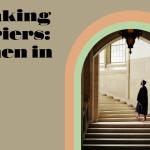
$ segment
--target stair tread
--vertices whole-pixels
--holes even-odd
[[[142,147],[150,147],[150,144],[83,144],[83,146],[95,146],[93,147],[97,146],[104,147],[102,146],[113,147],[118,147],[116,146],[120,147],[121,146],[126,147],[130,147],[128,146],[133,147],[137,147],[135,146]]]
[[[124,118],[115,117],[111,118],[100,118],[99,116],[99,120],[111,120],[109,121],[117,119],[124,120],[128,119],[131,120],[137,120],[137,118],[130,116],[132,117]],[[150,117],[147,117],[148,122],[150,119]]]
[[[127,107],[131,108],[135,108],[133,107],[132,107],[125,105],[124,107],[122,103],[122,105],[114,104],[116,105],[112,104],[114,105],[109,106],[111,105],[101,105],[101,108],[98,109],[105,108],[129,108]]]
[[[87,129],[101,129],[105,130],[103,129],[109,130],[113,130],[111,129],[118,130],[138,130],[136,131],[141,130],[150,130],[150,128],[126,128],[128,127],[124,128],[94,128],[92,127]]]
[[[93,124],[111,124],[113,125],[117,124],[118,125],[119,123],[119,125],[123,124],[121,125],[128,124],[134,124],[132,125],[137,124],[143,124],[141,125],[145,124],[149,124],[150,126],[150,121],[144,122],[136,122],[138,121],[134,122],[130,123],[132,122],[113,122],[114,123],[112,124],[113,123],[111,122],[100,122],[90,123]]]
[[[132,141],[147,141],[145,140],[150,141],[150,138],[134,138],[130,139],[126,138],[86,138],[83,140],[103,140],[107,141],[105,140],[112,141],[119,141],[117,140],[124,141],[129,141],[127,140]]]
[[[98,118],[97,122],[93,123],[90,124],[85,135],[83,146],[84,150],[94,150],[92,149],[98,150],[102,149],[111,150],[115,149],[116,150],[120,150],[122,147],[122,150],[130,149],[135,148],[135,150],[150,149],[150,115],[147,116],[147,121],[145,122],[141,122],[136,119],[136,114],[135,109],[133,106],[129,106],[128,104],[123,101],[106,96],[100,96],[100,99],[98,103],[100,107],[98,109]]]
[[[135,114],[101,114],[97,117],[100,118],[113,118],[111,117],[115,118],[118,117],[116,118],[121,117],[123,118],[124,116],[125,118],[130,117],[135,117]]]
[[[93,133],[97,132],[102,133],[107,133],[105,132],[110,133],[110,132],[113,133],[111,132],[116,133],[116,132],[125,133],[129,133],[127,132],[132,133],[132,132],[139,133],[146,133],[144,132],[150,133],[150,128],[131,128],[127,127],[125,128],[126,127],[118,128],[108,128],[102,127],[104,128],[96,127],[98,128],[90,127],[92,128],[88,128],[87,132],[90,133],[91,133],[95,132]]]
[[[150,133],[87,133],[85,134],[91,135],[91,134],[104,135],[150,135]]]
[[[124,111],[129,110],[135,110],[135,109],[131,107],[132,108],[124,107],[112,107],[114,108],[109,107],[105,107],[97,110],[101,111],[102,109],[102,111],[105,110],[103,111],[107,110],[105,111],[109,110],[107,111],[112,110],[110,111],[116,110],[114,111],[119,110],[117,111],[122,110],[126,110]]]
[[[127,111],[125,112],[134,111],[135,113],[135,110],[131,109],[127,110],[128,111],[124,110],[104,110],[101,112],[118,112]]]
[[[123,119],[121,120],[126,119],[136,119],[136,120],[138,119],[132,116],[127,117],[129,118],[124,118],[120,117],[120,118],[119,117],[107,118],[102,118],[99,116],[100,119],[110,119],[111,120],[112,119]],[[150,119],[150,117],[147,117],[147,119]]]
[[[111,116],[116,115],[116,114],[104,114],[100,113],[102,114],[98,114],[102,116],[104,115]],[[134,115],[132,114],[128,113],[130,114],[126,113],[122,113],[124,114],[117,114],[117,115]]]
[[[105,121],[111,122],[120,121],[120,122],[123,121],[132,121],[130,122],[135,121],[138,119],[131,117],[125,118],[121,118],[117,117],[119,118],[98,118],[98,121],[102,122]],[[150,118],[147,118],[148,121],[150,121]]]
[[[126,102],[118,101],[99,101],[98,103],[103,105],[104,103],[104,105],[110,102],[110,103],[122,105],[127,105],[127,103]],[[105,104],[105,102],[106,102],[106,103]]]
[[[126,123],[125,121],[125,124],[122,124],[124,122],[120,122],[121,124],[117,123],[119,124],[110,124],[110,121],[109,123],[108,121],[109,124],[106,123],[108,122],[102,122],[100,122],[104,124],[91,124],[90,123],[89,128],[91,127],[95,128],[93,127],[97,128],[100,127],[101,128],[105,127],[106,128],[111,128],[109,127],[116,128],[121,128],[125,127],[128,128],[126,127],[131,128],[150,128],[150,124],[142,123],[144,124],[136,123],[130,121],[131,124],[128,123],[130,122]]]

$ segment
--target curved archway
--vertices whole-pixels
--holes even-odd
[[[102,39],[97,42],[92,49],[93,49],[93,55],[97,54],[101,48],[108,44],[110,42],[115,40],[116,39],[121,38],[119,39],[123,38],[121,36],[121,31],[117,31],[115,32],[114,32],[108,35]],[[148,41],[150,41],[150,33],[146,31],[142,30],[144,31],[140,31],[143,33],[140,35],[140,38],[142,38]]]
[[[97,21],[87,28],[80,36],[75,43],[72,48],[66,64],[65,81],[65,150],[80,150],[81,146],[80,138],[81,130],[81,110],[79,109],[81,105],[81,73],[84,61],[88,53],[91,49],[98,41],[111,33],[121,30],[129,28],[144,30],[150,32],[150,23],[149,16],[150,18],[150,13],[146,12],[132,11],[127,11],[123,12],[118,12],[107,16]]]

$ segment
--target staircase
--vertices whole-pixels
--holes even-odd
[[[125,102],[121,102],[121,101],[117,99],[113,99],[113,97],[105,96],[101,96],[101,99],[99,103],[99,113],[98,122],[90,124],[86,134],[85,133],[85,138],[83,144],[83,150],[128,150],[132,149],[137,150],[150,150],[150,119],[149,116],[146,122],[138,121],[136,118],[135,108],[131,107],[133,106],[128,106]]]

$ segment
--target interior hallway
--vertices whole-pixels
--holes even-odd
[[[150,150],[150,119],[149,115],[146,122],[138,121],[136,117],[135,109],[137,101],[137,95],[140,88],[140,83],[144,78],[147,82],[146,85],[149,92],[150,89],[150,69],[150,43],[149,45],[150,37],[150,33],[148,32],[137,30],[131,30],[129,29],[127,30],[118,31],[107,36],[103,39],[98,42],[91,50],[85,60],[82,72],[81,83],[82,91],[81,89],[82,115],[82,119],[81,126],[82,130],[81,137],[82,135],[81,141],[83,150],[125,150],[133,148],[136,150]],[[121,37],[123,33],[124,35],[124,31],[128,36],[129,34],[129,39],[135,35],[140,34],[140,39],[137,35],[138,39],[132,40],[133,45],[127,44],[127,39]],[[102,96],[98,93],[103,93],[108,94]],[[147,110],[150,112],[150,102]],[[150,91],[147,96],[150,97]]]

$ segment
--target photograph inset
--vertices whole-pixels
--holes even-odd
[[[148,103],[150,95],[150,33],[146,31],[135,29],[125,29],[127,30],[122,30],[112,33],[101,40],[93,47],[86,58],[82,71],[81,84],[81,96],[82,94],[81,100],[82,104],[81,111],[81,130],[82,128],[81,136],[82,150],[124,150],[133,148],[140,150],[150,147],[150,103]]]

